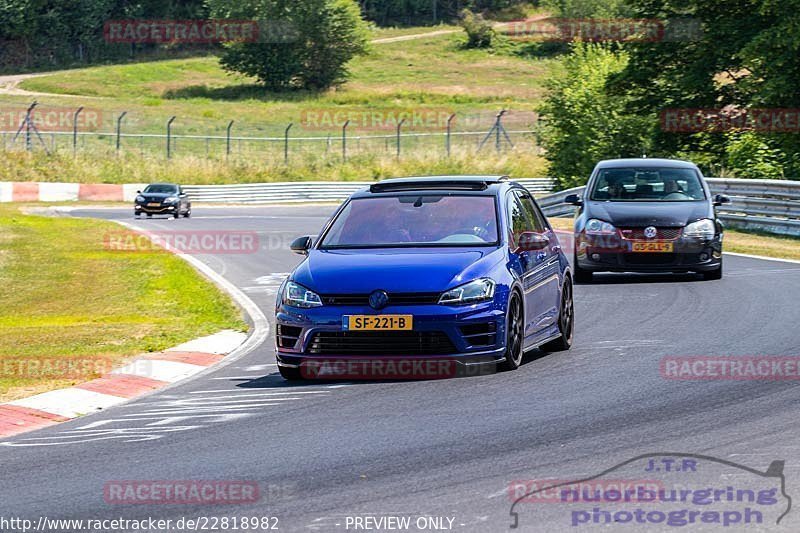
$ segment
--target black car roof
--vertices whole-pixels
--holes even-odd
[[[600,161],[597,165],[597,169],[616,168],[629,168],[633,167],[638,168],[667,167],[665,168],[684,168],[697,169],[696,165],[688,161],[673,159],[645,158],[628,158],[626,159],[613,159]]]

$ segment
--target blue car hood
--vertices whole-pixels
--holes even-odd
[[[412,249],[310,250],[307,259],[299,265],[292,276],[293,280],[321,294],[364,294],[380,289],[390,292],[440,292],[488,274],[493,266],[503,259],[502,248],[480,248],[426,249]]]

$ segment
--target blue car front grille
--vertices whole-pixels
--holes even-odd
[[[388,293],[389,298],[388,305],[417,305],[434,304],[438,303],[440,297],[440,293]],[[369,306],[369,294],[332,294],[321,296],[324,305]]]
[[[383,355],[404,356],[427,355],[447,355],[457,353],[456,349],[452,342],[444,332],[438,331],[390,331],[382,332],[360,331],[322,331],[314,334],[309,343],[307,350],[308,354],[323,355]]]

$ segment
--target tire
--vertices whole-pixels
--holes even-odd
[[[507,314],[507,322],[506,333],[507,337],[506,344],[505,361],[498,364],[498,370],[503,371],[509,371],[516,370],[521,364],[523,356],[524,316],[524,310],[522,302],[518,292],[513,291],[508,305]]]
[[[152,214],[151,213],[147,213],[147,218],[152,218]]]
[[[707,271],[702,273],[703,280],[708,281],[718,280],[722,279],[723,275],[723,266],[721,262],[719,267],[715,270]]]
[[[176,209],[174,216],[175,219],[179,219],[181,215],[180,212],[180,208]]]
[[[573,266],[575,283],[590,283],[593,278],[593,272],[581,268],[578,263],[577,256],[573,254]]]
[[[191,207],[183,214],[184,218],[190,218],[191,214]]]
[[[572,281],[567,276],[562,292],[558,322],[560,335],[559,337],[540,346],[540,349],[546,352],[552,352],[565,351],[570,349],[572,344],[574,333],[574,309],[573,286]]]
[[[295,368],[279,366],[279,371],[281,375],[285,380],[290,381],[297,381],[302,379],[301,373],[299,368]]]

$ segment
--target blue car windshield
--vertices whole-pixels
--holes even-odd
[[[600,170],[591,195],[591,200],[619,202],[672,202],[705,200],[705,194],[698,175],[694,169],[686,168],[627,168],[611,168]]]
[[[347,248],[369,248],[431,246],[485,246],[498,244],[498,223],[494,196],[464,195],[404,195],[358,198],[350,200],[333,222],[320,245],[324,249]]]

